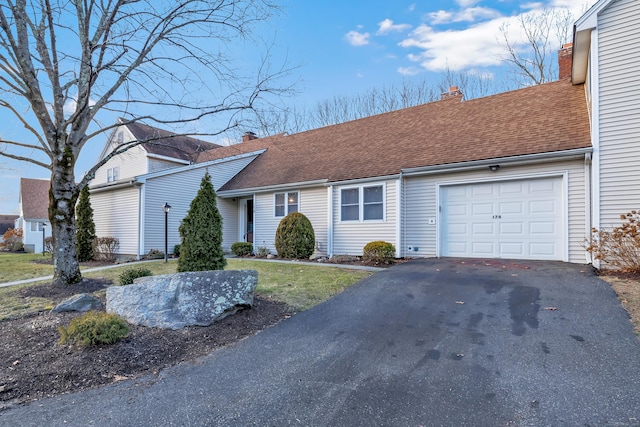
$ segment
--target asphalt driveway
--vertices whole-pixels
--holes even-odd
[[[453,259],[411,261],[374,275],[331,300],[244,341],[202,359],[163,371],[159,377],[151,376],[98,389],[41,401],[0,413],[0,425],[74,425],[163,426],[167,425],[352,426],[617,426],[640,425],[640,346],[625,313],[609,286],[594,276],[589,267],[558,263],[480,261]]]

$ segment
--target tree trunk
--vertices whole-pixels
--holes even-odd
[[[72,154],[66,153],[52,162],[52,175],[49,202],[49,218],[51,223],[53,243],[53,252],[54,272],[53,285],[65,285],[77,283],[82,279],[77,258],[75,227],[75,207],[78,195],[73,168],[75,163]]]

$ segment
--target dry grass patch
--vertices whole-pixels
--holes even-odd
[[[609,283],[617,294],[620,301],[629,314],[636,334],[640,336],[640,278],[631,278],[612,275],[603,275],[599,277]]]

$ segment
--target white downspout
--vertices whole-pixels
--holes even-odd
[[[333,256],[333,194],[333,185],[327,186],[327,197],[328,201],[327,206],[328,206],[327,211],[327,257],[332,258]]]

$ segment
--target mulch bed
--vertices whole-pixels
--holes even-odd
[[[13,405],[80,390],[104,385],[147,374],[156,374],[164,368],[205,355],[218,348],[230,345],[245,337],[252,335],[292,315],[293,311],[286,305],[256,296],[253,308],[243,310],[207,327],[189,327],[174,331],[170,330],[130,325],[130,332],[127,338],[113,345],[82,348],[75,346],[58,344],[59,337],[58,326],[67,326],[70,320],[80,313],[45,313],[0,321],[0,411],[5,410]],[[49,284],[27,287],[17,291],[24,297],[44,297],[59,302],[73,295],[84,292],[94,292],[112,284],[108,279],[86,279],[74,286],[56,287]]]

